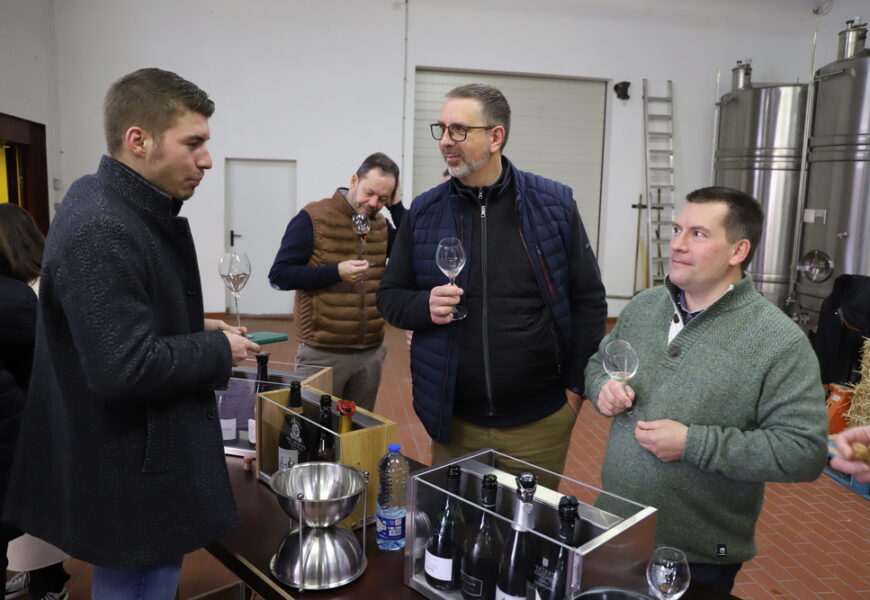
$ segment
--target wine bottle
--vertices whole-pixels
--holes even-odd
[[[517,487],[517,497],[515,503],[515,514],[507,541],[503,549],[499,565],[495,600],[525,600],[534,553],[533,542],[529,531],[533,526],[534,495],[536,490],[536,476],[529,472],[525,472],[516,477]]]
[[[336,408],[339,413],[339,426],[338,433],[342,434],[352,431],[353,426],[352,424],[353,416],[357,410],[354,401],[342,399],[336,401]]]
[[[460,504],[454,497],[447,495],[443,509],[439,513],[435,520],[432,534],[425,552],[424,567],[426,581],[433,587],[442,590],[453,590],[459,588],[460,576],[460,561],[464,543],[464,532],[465,520]],[[460,495],[461,469],[459,465],[454,464],[447,467],[447,479],[446,490],[451,494]]]
[[[486,511],[481,511],[480,523],[473,535],[469,536],[465,551],[461,560],[461,592],[464,600],[494,600],[499,560],[503,546],[503,538],[495,518]],[[493,474],[486,474],[483,478],[481,493],[481,506],[490,511],[495,511],[497,492],[497,477]]]
[[[319,423],[323,429],[318,429],[317,442],[315,446],[315,460],[322,461],[335,461],[334,439],[332,425],[332,402],[330,394],[322,394],[320,401]]]
[[[569,556],[570,551],[561,545],[556,547],[551,554],[539,557],[534,564],[528,590],[528,598],[535,600],[560,600],[565,597]],[[563,496],[560,500],[558,512],[559,513],[560,527],[558,534],[559,541],[564,545],[573,546],[575,521],[578,517],[578,500],[573,496]]]
[[[257,399],[260,393],[269,391],[274,388],[269,383],[268,364],[270,353],[266,352],[261,352],[256,354],[257,368],[256,381],[253,401],[248,412],[247,427],[247,440],[250,447],[255,447],[257,434],[256,423],[256,408],[258,403]]]
[[[285,415],[284,421],[279,438],[279,468],[287,468],[308,460],[307,447],[303,433],[303,420],[297,416],[303,414],[301,387],[300,381],[291,381],[288,407],[293,413]]]

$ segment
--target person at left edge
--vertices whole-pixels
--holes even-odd
[[[384,321],[375,305],[375,298],[396,231],[380,211],[386,205],[397,228],[406,211],[401,202],[399,190],[399,166],[384,153],[374,153],[367,157],[351,177],[348,188],[339,187],[332,196],[306,205],[289,223],[269,275],[270,282],[275,289],[296,290],[294,314],[298,343],[297,363],[333,368],[333,395],[354,401],[356,405],[370,411],[374,409],[386,352],[384,342]],[[356,213],[370,219],[371,228],[366,237],[366,261],[359,254],[361,246],[351,220]]]
[[[183,555],[200,547],[240,524],[226,468],[213,388],[226,386],[232,366],[260,348],[221,321],[205,319],[196,253],[187,219],[177,215],[213,163],[206,145],[214,104],[203,90],[174,73],[152,68],[132,72],[112,84],[104,102],[104,123],[108,150],[95,173],[73,182],[51,225],[44,254],[33,369],[3,520],[53,544],[77,558],[93,564],[92,600],[174,599]]]

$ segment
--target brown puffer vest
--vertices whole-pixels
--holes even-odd
[[[349,349],[363,349],[381,345],[384,335],[384,321],[376,307],[375,295],[385,268],[388,236],[386,218],[379,213],[371,222],[372,226],[366,241],[367,258],[370,264],[364,284],[341,281],[328,287],[315,290],[297,290],[295,297],[295,315],[298,341],[317,347]],[[311,216],[313,231],[313,250],[307,266],[333,265],[357,257],[358,238],[352,229],[351,220],[354,213],[341,190],[337,190],[333,196],[307,205],[303,208]]]

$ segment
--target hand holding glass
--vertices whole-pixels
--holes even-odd
[[[243,252],[227,252],[222,255],[219,265],[219,273],[225,284],[232,294],[234,299],[235,310],[237,317],[237,327],[241,327],[240,323],[239,302],[239,293],[245,286],[251,274],[251,265],[248,256]]]
[[[457,238],[444,238],[439,243],[436,252],[436,263],[439,268],[448,278],[451,285],[456,286],[455,279],[461,271],[465,264],[466,260],[464,249],[461,241]],[[452,310],[452,320],[461,320],[467,316],[467,311],[463,306],[455,305]]]
[[[639,358],[636,352],[628,342],[623,340],[615,340],[610,342],[605,346],[603,363],[603,367],[610,378],[624,385],[636,374],[639,366]],[[624,426],[631,425],[634,413],[633,406],[616,416],[615,420],[619,424]]]
[[[685,554],[676,548],[666,547],[659,547],[655,551],[646,571],[648,583],[653,594],[660,600],[676,600],[684,594],[690,584],[690,569]]]

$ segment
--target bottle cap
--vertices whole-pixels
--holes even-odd
[[[401,448],[402,447],[398,444],[390,444],[388,447],[388,451],[393,452],[399,452]]]

